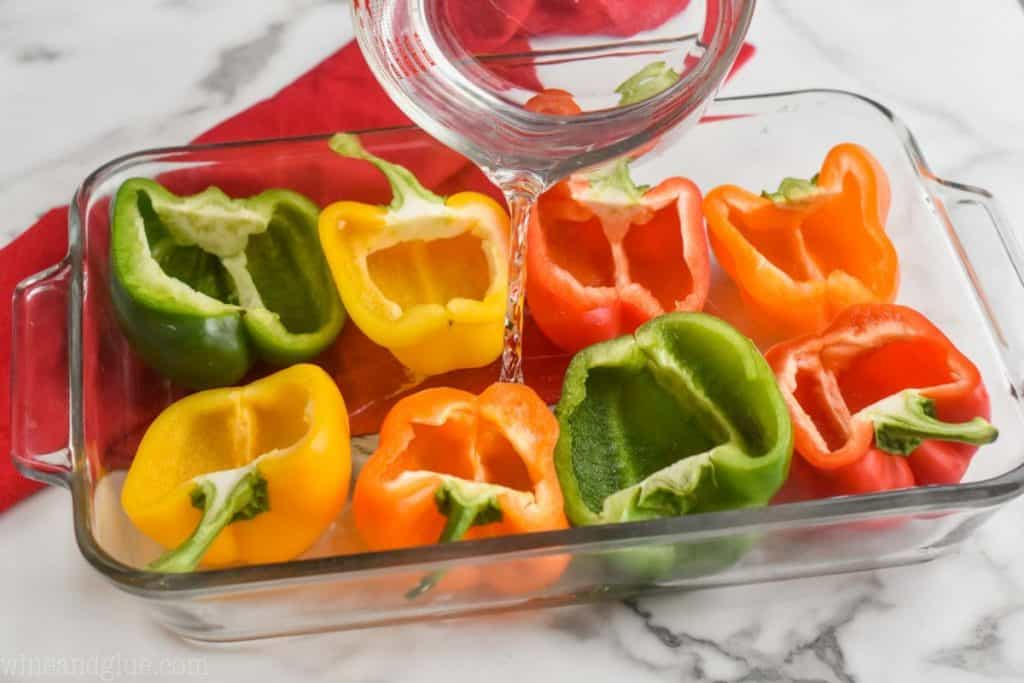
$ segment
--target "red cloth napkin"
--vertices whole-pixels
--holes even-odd
[[[230,118],[193,140],[198,143],[294,136],[406,124],[405,116],[393,105],[372,76],[354,41],[271,97]],[[489,25],[490,37],[480,45],[487,52],[517,50],[527,45],[527,36],[554,33],[629,35],[656,26],[685,7],[689,0],[660,3],[669,9],[658,15],[635,10],[638,0],[603,0],[585,3],[562,0],[516,0],[517,12],[508,25]],[[11,352],[11,308],[9,304],[17,282],[60,261],[67,249],[67,206],[49,210],[30,228],[0,252],[0,377],[9,377]],[[0,512],[36,490],[40,485],[18,475],[8,454],[11,449],[11,397],[5,381],[0,397]],[[734,71],[754,54],[751,46],[745,45],[734,67]],[[467,15],[457,20],[472,26],[471,8],[477,5],[469,2]],[[56,420],[54,430],[64,427]]]

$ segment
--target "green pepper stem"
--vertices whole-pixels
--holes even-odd
[[[399,211],[408,203],[417,203],[428,202],[434,204],[444,204],[444,199],[426,189],[412,172],[401,166],[387,161],[369,152],[364,148],[356,135],[339,133],[333,136],[328,143],[331,149],[341,156],[364,160],[372,164],[385,175],[392,189],[393,198],[388,208],[392,211]]]
[[[616,523],[690,514],[699,505],[702,489],[714,485],[715,470],[714,459],[715,454],[735,447],[726,444],[706,452],[685,457],[653,473],[642,481],[613,493],[604,499],[600,518],[603,523]]]
[[[680,75],[669,67],[665,61],[657,61],[647,65],[638,72],[619,85],[614,91],[620,95],[619,106],[625,106],[637,103],[652,97],[674,85],[679,80]]]
[[[611,164],[600,168],[587,175],[592,194],[596,197],[610,203],[623,203],[632,204],[640,201],[648,186],[637,186],[631,176],[629,170],[630,159],[624,157]]]
[[[452,477],[446,479],[438,488],[435,494],[435,501],[441,514],[446,516],[446,522],[437,543],[448,543],[461,540],[472,526],[501,521],[502,514],[497,494],[503,487],[477,482],[471,482]],[[415,599],[433,588],[444,575],[447,570],[438,570],[426,575],[417,585],[406,593],[406,599]]]
[[[761,196],[780,204],[795,203],[806,201],[821,193],[821,188],[817,186],[818,177],[816,173],[811,179],[806,179],[787,177],[781,181],[778,189],[774,192],[762,191]]]
[[[198,480],[192,494],[193,505],[203,510],[202,517],[192,534],[178,547],[166,553],[148,565],[148,570],[169,573],[180,573],[194,570],[206,552],[223,529],[232,522],[242,519],[250,519],[269,510],[266,480],[252,464],[240,469],[206,475]]]
[[[919,391],[910,389],[890,396],[862,410],[858,415],[872,420],[875,432],[875,444],[879,449],[891,454],[907,456],[915,450],[923,441],[931,439],[959,442],[976,445],[992,443],[998,436],[998,429],[980,416],[964,423],[951,423],[936,419],[934,401],[922,395]]]

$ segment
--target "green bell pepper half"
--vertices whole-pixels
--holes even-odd
[[[333,341],[347,319],[318,240],[318,207],[306,197],[288,190],[272,189],[248,198],[233,199],[214,186],[192,196],[178,197],[153,180],[137,178],[122,183],[113,201],[111,233],[111,293],[116,314],[131,345],[150,366],[170,379],[193,389],[230,385],[240,380],[258,358],[280,367],[315,357]]]
[[[569,520],[575,525],[615,523],[766,505],[787,478],[793,443],[790,417],[772,371],[753,343],[725,322],[703,313],[677,313],[659,316],[638,328],[634,334],[596,344],[577,353],[568,367],[557,412],[561,430],[554,457]],[[739,537],[695,544],[668,545],[614,554],[618,566],[631,574],[652,578],[706,554],[700,549],[720,548],[714,553],[724,564],[736,561],[750,541]],[[716,567],[715,558],[702,557],[701,566]]]

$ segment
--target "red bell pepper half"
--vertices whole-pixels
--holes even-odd
[[[959,483],[979,445],[993,442],[999,433],[987,420],[990,414],[989,398],[977,368],[923,315],[907,307],[891,304],[860,304],[846,309],[820,334],[800,337],[774,346],[766,353],[790,410],[794,428],[794,445],[799,457],[794,457],[789,480],[777,500],[784,501],[873,492],[931,484]]]
[[[703,222],[700,191],[689,179],[672,177],[649,189],[636,186],[629,176],[626,160],[603,173],[574,176],[541,196],[529,227],[527,255],[527,302],[540,331],[559,347],[572,353],[597,342],[630,333],[649,319],[671,311],[699,311],[704,305],[710,282],[709,252]]]

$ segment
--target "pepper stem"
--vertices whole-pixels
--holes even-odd
[[[504,487],[477,482],[472,482],[452,477],[444,480],[435,493],[435,501],[440,513],[446,517],[446,522],[437,543],[447,543],[461,540],[471,527],[500,521],[503,515],[497,495]],[[406,599],[415,599],[433,588],[444,575],[447,570],[438,570],[427,575],[413,588],[406,593]]]
[[[333,136],[328,143],[332,151],[344,157],[364,160],[372,164],[385,175],[392,189],[393,198],[388,208],[393,211],[398,211],[409,202],[428,202],[443,205],[444,199],[425,188],[414,174],[404,167],[387,161],[365,150],[357,135],[340,133]]]
[[[206,552],[223,529],[234,521],[253,518],[269,509],[269,504],[266,480],[255,466],[250,465],[240,469],[217,473],[200,478],[192,492],[192,504],[203,511],[202,517],[192,534],[178,547],[165,553],[147,566],[149,570],[170,573],[180,573],[194,570]]]
[[[908,389],[888,397],[862,410],[857,414],[873,421],[876,447],[890,454],[908,456],[924,441],[931,439],[981,445],[993,442],[998,437],[998,429],[980,416],[964,423],[949,423],[937,419],[933,400],[924,396],[917,390]]]
[[[669,67],[665,61],[657,61],[649,64],[618,86],[614,91],[620,95],[619,106],[625,106],[637,103],[652,97],[674,85],[679,80],[680,75]]]
[[[587,178],[594,193],[599,196],[603,196],[610,203],[635,203],[640,201],[649,186],[637,186],[631,176],[629,170],[630,159],[622,157],[614,163],[600,168],[588,174]],[[611,195],[615,195],[619,201],[612,201]]]
[[[762,191],[761,196],[771,200],[778,204],[795,203],[806,201],[821,193],[821,188],[817,186],[818,174],[814,174],[809,180],[805,179],[789,177],[784,178],[775,192]]]

